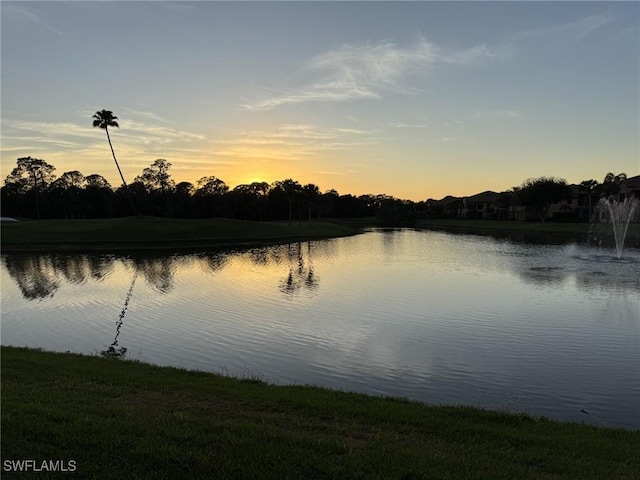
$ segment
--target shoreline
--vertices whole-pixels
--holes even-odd
[[[285,222],[256,222],[225,219],[178,219],[154,217],[124,217],[113,219],[85,220],[30,220],[2,225],[1,252],[100,252],[134,250],[180,250],[250,248],[330,239],[358,235],[369,229],[385,228],[396,229],[404,228],[506,238],[527,242],[546,243],[560,243],[573,242],[584,244],[590,241],[590,225],[583,223],[496,221],[486,220],[467,220],[461,219],[419,220],[412,226],[382,226],[377,218],[323,219],[289,225]],[[629,227],[627,248],[640,248],[640,225],[634,224]]]
[[[100,252],[134,250],[184,250],[207,249],[249,248],[328,239],[356,235],[362,232],[361,228],[329,222],[318,221],[290,224],[283,222],[254,222],[225,219],[177,219],[154,217],[125,217],[114,219],[78,220],[50,220],[15,222],[2,225],[1,252]]]
[[[174,241],[117,242],[104,243],[98,242],[57,243],[9,244],[2,244],[2,252],[19,253],[32,252],[36,253],[43,252],[68,252],[72,253],[125,251],[132,250],[158,251],[167,250],[177,251],[188,250],[207,250],[230,249],[236,248],[241,249],[246,249],[315,241],[326,240],[357,235],[364,232],[354,231],[353,233],[342,235],[299,237],[285,237],[272,239],[254,240],[241,239],[213,240],[193,240],[182,242],[178,244]]]
[[[555,478],[632,479],[640,467],[640,430],[587,425],[469,407],[430,405],[400,398],[380,397],[310,386],[278,386],[253,378],[235,378],[209,373],[94,356],[2,346],[2,459],[60,459],[76,461],[77,473],[86,478],[295,478]]]

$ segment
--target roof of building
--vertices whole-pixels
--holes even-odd
[[[486,191],[470,196],[465,199],[467,203],[489,203],[494,201],[498,198],[499,194],[495,192],[491,191]]]
[[[622,181],[621,183],[625,185],[628,188],[633,191],[640,191],[640,175],[635,176],[627,178],[627,179]]]
[[[451,195],[447,195],[447,196],[439,200],[435,200],[431,199],[428,201],[430,202],[434,205],[446,205],[452,203],[452,202],[462,200],[462,198],[460,197],[455,197]]]

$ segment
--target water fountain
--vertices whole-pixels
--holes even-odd
[[[612,236],[615,247],[616,255],[619,260],[622,257],[625,241],[629,232],[629,226],[640,219],[640,201],[636,198],[632,196],[620,202],[612,196],[607,198],[601,198],[595,208],[590,230],[591,236],[597,240],[599,246],[603,246],[609,243]]]

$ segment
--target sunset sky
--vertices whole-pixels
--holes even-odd
[[[127,182],[158,158],[169,160],[176,183],[215,174],[232,188],[241,183],[291,178],[345,194],[382,193],[413,200],[505,190],[531,177],[556,176],[573,183],[592,178],[601,181],[607,172],[640,174],[640,41],[639,2],[13,2],[1,2],[1,172],[3,181],[20,156],[40,157],[56,167],[56,175],[72,170],[103,175],[116,187],[120,182],[103,130],[92,128],[92,114],[106,108],[119,117],[120,129],[111,130],[112,141]]]

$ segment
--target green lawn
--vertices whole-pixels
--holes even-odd
[[[523,416],[458,407],[433,407],[398,399],[386,399],[311,387],[275,386],[252,380],[240,380],[216,375],[103,358],[3,347],[1,351],[2,395],[2,459],[74,460],[80,478],[219,479],[562,479],[637,479],[640,472],[640,432],[555,422]],[[26,474],[9,474],[5,469],[3,478],[29,478]],[[30,478],[50,478],[46,473],[37,473]]]
[[[219,218],[213,219],[182,219],[141,216],[106,219],[72,220],[26,220],[18,222],[5,222],[1,224],[1,241],[3,250],[54,249],[92,248],[96,249],[172,247],[233,246],[283,243],[353,235],[364,228],[380,226],[380,220],[374,217],[361,218],[314,220],[310,222],[294,222],[289,227],[288,222],[253,222]],[[503,236],[520,235],[539,235],[543,238],[571,238],[575,240],[587,240],[589,224],[583,223],[498,221],[480,220],[418,220],[416,228],[435,229],[464,233],[478,233]],[[640,224],[634,224],[629,227],[627,246],[640,247]]]
[[[421,220],[417,226],[424,228],[438,228],[465,229],[483,231],[489,230],[510,232],[508,231],[545,233],[576,234],[587,234],[590,226],[589,223],[568,222],[534,222],[512,221],[484,220],[444,219],[432,220]]]
[[[28,247],[35,248],[39,246],[66,247],[170,246],[226,245],[248,243],[277,243],[351,235],[357,233],[357,229],[344,225],[318,221],[288,224],[288,222],[252,222],[218,218],[214,219],[182,219],[141,216],[106,219],[74,220],[36,220],[6,223],[2,224],[1,239],[3,249],[14,250]]]

